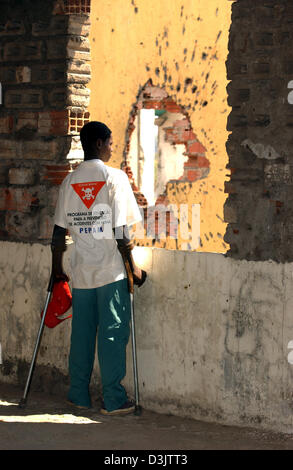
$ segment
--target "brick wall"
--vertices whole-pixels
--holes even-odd
[[[3,0],[1,4],[0,33],[0,81],[2,85],[2,101],[0,111],[0,238],[19,241],[40,242],[46,243],[50,240],[52,231],[52,218],[58,192],[58,186],[76,163],[81,154],[77,136],[82,125],[90,119],[87,110],[89,99],[89,92],[87,85],[90,79],[89,16],[90,4],[89,0],[43,0],[39,3],[28,0],[9,1]]]
[[[293,18],[293,6],[291,0],[280,1],[276,0],[239,0],[233,3],[227,67],[228,78],[231,82],[228,87],[229,100],[232,110],[228,120],[228,129],[231,133],[227,143],[231,179],[226,185],[226,191],[229,195],[224,209],[225,221],[229,223],[224,240],[231,245],[228,255],[238,259],[259,260],[273,259],[280,262],[293,261],[293,171],[292,146],[293,106],[288,101],[288,84],[293,78],[292,26]]]

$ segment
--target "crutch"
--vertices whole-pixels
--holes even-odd
[[[134,414],[140,417],[142,409],[139,403],[139,392],[138,377],[137,366],[136,343],[135,327],[134,304],[134,286],[132,270],[131,270],[129,262],[127,259],[124,259],[127,273],[128,281],[128,285],[130,294],[131,312],[131,331],[132,349],[133,369],[134,379],[135,401],[135,407]]]
[[[50,279],[47,290],[47,295],[44,309],[39,328],[36,342],[29,371],[24,391],[23,396],[18,405],[21,408],[25,408],[28,394],[31,382],[35,364],[41,339],[44,327],[45,316],[46,316],[48,305],[49,305],[53,289],[54,281],[53,275],[51,273]]]

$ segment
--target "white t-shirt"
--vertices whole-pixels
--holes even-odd
[[[71,280],[74,288],[95,288],[126,278],[125,267],[114,236],[112,228],[125,225],[130,226],[139,222],[142,218],[127,176],[122,170],[108,167],[99,159],[83,161],[75,171],[67,175],[60,187],[57,204],[55,212],[54,223],[59,226],[68,229],[74,243],[73,251],[71,257]]]

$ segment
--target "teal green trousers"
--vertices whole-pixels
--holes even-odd
[[[78,405],[90,407],[91,403],[89,388],[95,356],[96,343],[101,377],[104,406],[109,412],[123,405],[127,399],[126,391],[120,382],[126,375],[126,348],[129,338],[130,328],[129,324],[130,320],[131,310],[127,279],[119,281],[94,289],[72,289],[72,326],[69,362],[70,387],[68,396],[69,400]]]

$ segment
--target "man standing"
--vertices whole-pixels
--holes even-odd
[[[130,302],[127,276],[124,261],[131,267],[134,284],[140,286],[146,280],[146,273],[135,265],[131,252],[133,245],[129,237],[128,227],[140,221],[141,216],[127,176],[123,171],[104,165],[110,160],[112,151],[112,137],[110,129],[104,124],[99,122],[90,122],[83,127],[80,133],[80,138],[84,153],[84,160],[75,171],[69,174],[61,185],[55,213],[52,243],[52,274],[56,281],[69,279],[62,269],[62,255],[65,249],[65,236],[68,229],[74,243],[71,260],[72,276],[72,327],[69,363],[70,387],[68,397],[69,401],[77,406],[87,408],[91,406],[89,387],[94,362],[96,337],[98,341],[98,357],[102,382],[103,402],[101,413],[106,415],[130,413],[135,409],[134,404],[128,400],[125,390],[121,383],[126,373],[126,347],[129,338]]]

